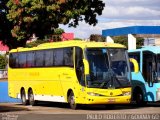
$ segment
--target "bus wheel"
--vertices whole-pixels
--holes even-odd
[[[34,95],[32,89],[30,89],[28,93],[29,104],[33,106],[35,105]]]
[[[68,101],[71,109],[75,109],[73,110],[77,109],[77,104],[75,102],[75,97],[73,92],[71,91],[68,97]]]
[[[137,105],[140,106],[144,106],[146,103],[146,101],[144,101],[143,93],[141,92],[137,92],[135,96],[135,100]]]
[[[27,99],[26,98],[25,90],[23,88],[21,91],[21,100],[23,105],[27,105],[28,103]]]

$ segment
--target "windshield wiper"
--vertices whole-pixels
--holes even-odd
[[[106,81],[102,82],[99,88],[104,88],[104,86],[106,86],[110,81],[109,79],[106,83]]]
[[[111,69],[109,70],[108,71],[106,76],[108,77],[105,77],[109,80],[107,81],[103,81],[105,82],[101,83],[100,88],[105,88],[103,87],[107,86],[107,85],[111,80],[111,83],[109,87],[111,88],[115,88],[114,83],[114,81],[118,81],[116,82],[118,83],[120,87],[124,87],[123,86],[116,76],[115,72]]]

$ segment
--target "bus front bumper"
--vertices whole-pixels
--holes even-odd
[[[131,101],[131,96],[120,96],[110,97],[96,96],[87,96],[85,100],[85,104],[129,104]]]

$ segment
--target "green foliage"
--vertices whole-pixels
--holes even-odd
[[[83,40],[80,38],[74,38],[74,40]]]
[[[7,60],[6,56],[2,55],[0,55],[0,69],[5,69],[5,68],[7,64]]]
[[[128,41],[128,37],[126,36],[115,36],[112,38],[116,44],[117,43],[127,46],[125,47],[128,47],[128,43],[127,45]]]
[[[6,5],[8,1],[9,0],[0,0],[0,41],[1,39],[3,43],[6,44],[11,48],[18,45],[15,44],[19,44],[15,42],[17,41],[12,37],[11,32],[11,28],[12,30],[13,26],[12,22],[9,21],[6,16],[7,16],[7,15],[9,11],[8,7]]]
[[[27,43],[25,47],[32,48],[30,47],[35,47],[43,43],[45,43],[50,42],[48,40],[44,40],[38,39],[38,40],[28,43]]]
[[[63,32],[64,34],[64,30],[60,28],[58,28],[54,30],[54,35],[62,35]]]
[[[91,34],[90,37],[90,41],[103,42],[105,41],[105,37],[104,37],[101,35],[95,34]]]
[[[54,42],[62,41],[62,36],[57,34],[58,35],[52,35],[49,37],[49,41]]]
[[[9,45],[10,48],[15,48],[19,46],[25,46],[26,42],[32,35],[34,32],[41,40],[45,35],[49,35],[54,33],[54,29],[59,27],[59,24],[67,24],[71,27],[75,27],[78,26],[79,21],[84,21],[90,25],[96,26],[97,22],[97,16],[102,14],[105,5],[102,0],[68,0],[65,2],[59,2],[63,0],[1,0],[0,4],[1,6],[3,2],[3,8],[5,11],[2,16],[0,13],[0,22],[2,21],[5,23],[2,28],[0,28],[1,33],[5,37],[2,39],[5,44]],[[4,18],[1,17],[3,16]]]
[[[136,42],[137,48],[141,48],[139,47],[143,46],[144,38],[140,37],[137,37],[137,44]]]
[[[127,42],[128,44],[128,37],[126,36],[116,36],[111,38],[113,39],[115,43],[118,43],[126,46],[127,48],[128,46]],[[143,46],[143,44],[144,38],[139,37],[135,38],[137,39],[136,42],[137,40],[136,45],[136,47],[139,48],[142,46]]]

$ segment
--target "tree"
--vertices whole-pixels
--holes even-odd
[[[39,39],[35,41],[31,41],[31,42],[26,44],[25,47],[29,47],[29,48],[38,46],[39,45],[43,43],[51,42],[55,41],[53,42],[57,41],[61,41],[61,36],[63,32],[64,34],[64,30],[62,28],[59,28],[55,29],[53,34],[49,35],[47,35],[46,34],[45,39]]]
[[[95,34],[91,34],[90,37],[90,41],[103,42],[105,42],[105,37],[101,36],[103,35]]]
[[[26,43],[25,47],[32,48],[30,47],[35,47],[43,43],[45,43],[50,42],[48,40],[44,39],[45,40],[38,39],[38,40],[28,43]]]
[[[7,64],[7,58],[5,56],[1,55],[0,56],[0,69],[5,69],[5,68]]]
[[[80,40],[80,41],[84,39],[80,38],[75,38],[72,40]]]
[[[136,41],[137,48],[139,48],[144,45],[144,38],[140,37],[137,37],[137,43]]]
[[[58,28],[54,30],[54,35],[62,35],[63,32],[64,34],[64,30],[60,28]]]
[[[117,43],[124,45],[127,47],[128,47],[128,37],[126,36],[116,36],[114,37],[113,38],[114,42]],[[143,44],[144,38],[140,37],[136,37],[137,41],[136,39],[137,43],[136,41],[136,47],[139,48],[142,46],[143,46]]]
[[[14,44],[13,42],[12,35],[11,36],[10,31],[12,27],[12,22],[9,21],[6,16],[8,12],[8,9],[6,5],[8,1],[6,0],[0,0],[0,40],[2,40],[3,44],[7,44],[10,48],[12,43],[14,47],[15,42]]]
[[[102,0],[9,0],[7,4],[7,14],[7,19],[9,19],[9,21],[5,19],[7,22],[11,23],[11,24],[10,28],[9,26],[10,34],[7,32],[11,37],[5,41],[9,41],[12,37],[17,40],[15,42],[20,44],[15,44],[15,46],[11,46],[11,47],[24,46],[26,42],[32,35],[34,32],[40,39],[45,37],[45,35],[53,33],[54,29],[59,27],[59,24],[67,24],[71,27],[75,27],[78,26],[79,21],[83,21],[83,20],[90,25],[96,26],[97,22],[97,15],[101,15],[105,5]],[[5,43],[9,44],[8,42]]]
[[[125,47],[128,47],[128,37],[126,36],[115,36],[112,38],[116,44],[117,43],[127,46]]]

